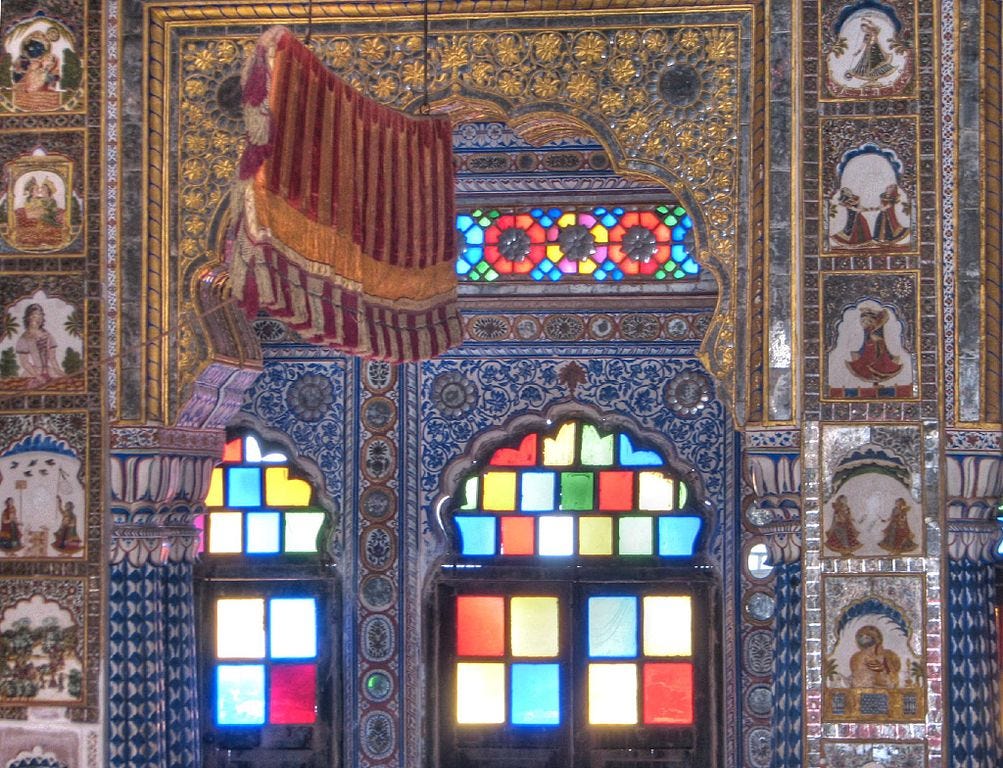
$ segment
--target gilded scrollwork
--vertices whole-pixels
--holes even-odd
[[[702,224],[704,264],[718,280],[722,302],[705,344],[704,360],[732,398],[735,394],[735,293],[740,61],[739,27],[732,23],[646,27],[573,28],[564,29],[448,30],[426,40],[413,31],[391,32],[315,31],[310,45],[324,62],[350,83],[384,103],[415,111],[426,96],[433,110],[500,117],[522,133],[554,136],[555,126],[563,120],[566,131],[592,130],[606,146],[620,171],[644,170],[657,176],[694,203]],[[254,43],[256,28],[236,37],[181,36],[175,107],[178,155],[171,182],[177,191],[177,276],[194,275],[200,265],[217,261],[218,225],[243,142],[238,80],[244,56]],[[192,381],[205,361],[179,351],[179,387]]]

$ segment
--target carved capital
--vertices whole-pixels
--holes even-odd
[[[988,563],[994,561],[996,549],[1001,537],[1001,530],[997,520],[998,506],[1003,496],[1003,455],[1000,432],[983,430],[950,430],[947,434],[945,473],[948,554],[953,559]]]
[[[747,498],[747,518],[765,539],[770,553],[770,562],[774,564],[796,562],[800,559],[802,542],[800,432],[788,429],[747,429],[744,435],[743,473],[746,483],[752,492]]]
[[[112,562],[128,561],[134,565],[189,561],[195,556],[200,534],[194,526],[194,517],[202,512],[213,468],[222,455],[224,436],[223,430],[205,430],[148,426],[112,428],[109,456],[109,475],[112,498]]]

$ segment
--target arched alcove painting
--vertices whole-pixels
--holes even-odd
[[[918,576],[877,575],[868,577],[833,576],[823,577],[823,689],[823,719],[827,721],[882,722],[918,722],[925,718],[925,691],[923,633],[923,579]]]
[[[885,399],[914,398],[918,390],[917,362],[915,352],[916,285],[914,276],[902,274],[846,273],[823,274],[824,378],[823,398],[836,400]]]
[[[838,251],[867,249],[902,250],[911,248],[913,221],[911,196],[900,184],[901,163],[894,153],[868,143],[847,154],[838,167],[838,186],[829,196],[829,249]]]
[[[822,437],[824,472],[823,486],[822,531],[823,557],[896,557],[922,554],[924,535],[921,499],[921,477],[920,460],[916,447],[921,439],[918,426],[885,427],[827,426]]]
[[[853,99],[891,97],[905,95],[914,84],[914,57],[911,44],[914,31],[910,27],[913,11],[911,3],[904,3],[900,11],[892,5],[876,0],[862,0],[842,7],[832,3],[823,14],[822,41],[825,70],[825,92],[830,98]]]

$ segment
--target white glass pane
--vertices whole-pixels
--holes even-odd
[[[644,596],[643,601],[643,648],[646,656],[690,656],[692,652],[692,620],[691,597],[684,596]]]
[[[674,507],[674,480],[660,472],[650,471],[641,471],[638,477],[638,497],[639,509],[643,511],[671,511]]]
[[[242,512],[211,512],[209,518],[208,551],[212,554],[241,553],[243,549],[242,532]]]
[[[505,663],[472,663],[462,662],[457,664],[457,724],[500,724],[506,721],[505,678]]]
[[[539,554],[543,556],[570,556],[573,552],[573,527],[574,519],[569,516],[542,516],[538,518]]]
[[[317,639],[316,602],[314,598],[274,598],[270,600],[269,643],[270,657],[275,658],[315,658],[317,654]]]
[[[277,553],[279,549],[279,528],[280,516],[278,512],[253,512],[246,515],[247,536],[246,553],[259,554]]]
[[[265,653],[264,600],[260,598],[221,598],[216,601],[216,658],[235,658],[256,659],[263,658]]]
[[[324,519],[324,512],[286,512],[285,517],[285,528],[284,551],[288,553],[313,553],[318,551],[317,542],[317,537]]]
[[[589,664],[588,681],[589,723],[594,725],[615,724],[634,724],[638,723],[637,702],[637,669],[635,664]]]

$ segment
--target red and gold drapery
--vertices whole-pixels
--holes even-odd
[[[283,320],[304,338],[354,354],[396,362],[430,358],[461,342],[461,328],[456,303],[454,190],[451,127],[446,118],[412,117],[374,102],[338,78],[285,28],[273,28],[261,36],[243,74],[243,101],[248,134],[235,189],[236,218],[227,247],[233,293],[249,317],[262,309]]]

